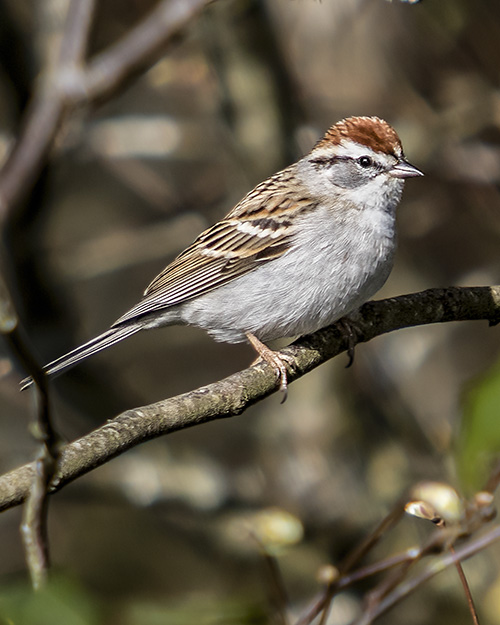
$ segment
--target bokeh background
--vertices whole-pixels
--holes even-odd
[[[500,4],[487,0],[424,0],[419,4],[381,0],[221,0],[212,4],[158,62],[109,102],[72,116],[61,132],[51,158],[32,194],[12,215],[3,236],[8,276],[25,327],[41,361],[47,361],[99,333],[136,302],[151,279],[203,229],[221,217],[256,183],[304,154],[332,123],[348,115],[377,115],[388,120],[401,136],[408,159],[426,173],[426,178],[408,181],[398,218],[399,247],[394,270],[380,297],[440,286],[496,284],[500,267]],[[477,322],[413,328],[358,346],[354,365],[348,370],[342,355],[292,385],[286,405],[275,395],[236,418],[188,430],[141,446],[77,481],[50,500],[50,546],[58,586],[41,604],[31,604],[19,535],[20,509],[0,515],[0,621],[13,613],[20,623],[178,624],[187,623],[268,623],[276,597],[255,536],[278,544],[277,557],[289,598],[289,612],[298,616],[321,587],[316,575],[322,564],[337,563],[380,521],[407,488],[424,479],[448,482],[466,496],[481,486],[499,444],[497,420],[499,330]],[[138,335],[82,364],[53,383],[55,417],[60,431],[70,441],[128,408],[182,393],[246,367],[254,358],[250,347],[217,344],[196,328],[173,328]],[[37,74],[58,43],[68,0],[4,0],[0,4],[0,149],[4,156],[17,132]],[[17,392],[23,372],[0,345],[0,471],[6,471],[32,459],[36,449],[27,429],[33,406],[30,394]],[[449,569],[379,620],[383,623],[471,622],[456,571]],[[149,0],[101,0],[94,20],[89,55],[103,49],[131,28],[155,3]],[[483,623],[500,624],[499,547],[492,547],[464,564]],[[423,541],[427,525],[409,517],[387,536],[368,562]],[[328,622],[342,625],[354,619],[370,582],[341,594]]]

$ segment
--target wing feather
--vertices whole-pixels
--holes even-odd
[[[112,327],[142,316],[173,306],[206,293],[252,271],[263,263],[272,261],[287,252],[296,229],[296,220],[289,217],[313,209],[317,204],[310,198],[296,195],[291,197],[289,192],[284,192],[294,173],[291,167],[276,174],[253,189],[233,209],[226,218],[205,231],[154,279],[147,288],[141,301],[114,323]]]
[[[172,306],[201,295],[251,271],[264,262],[268,262],[282,255],[287,251],[292,233],[291,229],[283,230],[279,236],[270,231],[262,236],[256,236],[255,230],[258,226],[247,227],[249,232],[242,232],[237,229],[241,222],[232,220],[219,223],[203,233],[194,243],[183,252],[155,278],[147,288],[141,301],[113,324],[114,326],[138,317]]]

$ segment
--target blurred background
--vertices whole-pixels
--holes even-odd
[[[409,161],[425,172],[425,178],[407,182],[398,217],[399,248],[393,273],[378,298],[436,286],[497,284],[500,265],[500,3],[483,0],[425,0],[417,4],[379,0],[221,0],[212,4],[164,56],[115,99],[72,116],[61,130],[49,162],[29,199],[12,214],[3,237],[8,276],[24,326],[41,361],[47,362],[104,330],[137,300],[151,279],[205,228],[225,214],[256,183],[305,154],[330,125],[349,115],[379,115],[397,128]],[[354,365],[346,370],[347,357],[342,355],[292,385],[285,405],[275,395],[238,417],[195,428],[140,446],[72,484],[50,500],[50,551],[59,586],[44,602],[52,623],[148,624],[167,623],[268,623],[275,602],[256,536],[275,550],[289,598],[290,615],[300,615],[321,587],[316,575],[322,564],[335,564],[367,535],[409,487],[424,479],[448,482],[466,496],[483,486],[491,459],[500,446],[496,412],[500,401],[499,330],[480,322],[410,328],[357,347]],[[52,383],[56,426],[71,441],[126,409],[179,394],[243,369],[255,358],[249,346],[217,344],[200,330],[174,327],[135,336],[78,366]],[[3,159],[17,133],[37,75],[58,44],[68,0],[4,0],[0,4],[0,155]],[[22,371],[0,345],[0,472],[30,461],[36,449],[27,429],[33,407],[31,394],[17,391]],[[44,609],[26,598],[27,577],[19,535],[20,509],[0,514],[0,623],[4,605],[23,623],[42,623]],[[456,571],[450,568],[379,620],[383,623],[471,622]],[[101,0],[94,19],[89,57],[116,41],[157,3],[147,0]],[[464,564],[483,622],[500,625],[499,547],[492,547]],[[369,562],[422,542],[428,526],[409,517],[384,539]],[[340,595],[328,623],[347,624],[359,613],[361,595],[373,585],[371,581]]]

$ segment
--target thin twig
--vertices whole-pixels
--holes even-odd
[[[57,131],[63,119],[64,107],[62,100],[47,90],[41,90],[34,97],[28,108],[21,133],[8,159],[0,173],[0,221],[4,221],[7,215],[17,203],[32,187],[44,165],[55,138]]]
[[[0,331],[24,368],[35,379],[37,405],[36,418],[32,427],[33,437],[42,444],[35,465],[35,473],[24,508],[21,530],[27,563],[34,588],[39,589],[43,586],[47,578],[49,560],[48,555],[49,551],[46,534],[48,495],[48,486],[56,472],[59,449],[59,438],[51,423],[49,404],[48,386],[44,372],[38,364],[24,341],[19,328],[18,319],[5,284],[0,277]]]
[[[110,96],[138,71],[155,60],[166,43],[181,31],[205,6],[209,0],[174,0],[162,2],[120,41],[103,52],[87,65],[85,60],[88,38],[94,16],[95,0],[70,0],[59,52],[53,64],[44,68],[25,116],[22,130],[0,174],[0,224],[19,205],[19,201],[30,191],[46,162],[65,119],[77,106]],[[21,529],[28,564],[34,587],[39,588],[46,582],[49,559],[49,550],[46,535],[48,487],[56,473],[60,449],[59,438],[51,424],[47,380],[20,334],[18,320],[5,285],[0,281],[0,329],[26,371],[34,379],[37,408],[33,434],[42,446],[36,461],[24,475],[30,478],[24,489],[23,497],[26,501]]]
[[[89,35],[95,10],[95,0],[71,0],[68,10],[64,31],[57,62],[58,69],[65,66],[72,67],[83,66],[87,48]]]
[[[212,0],[162,0],[157,7],[120,40],[98,55],[89,62],[88,70],[83,78],[83,89],[87,99],[92,101],[101,100],[114,93],[133,76],[147,68],[151,63],[163,53],[168,43],[181,33],[190,22],[201,13]]]
[[[40,79],[34,96],[26,112],[22,130],[0,174],[0,220],[4,220],[7,214],[33,185],[45,163],[64,118],[67,107],[67,91],[75,88],[75,68],[79,67],[83,68],[84,56],[95,0],[73,0],[70,4],[60,51],[54,67],[46,68]]]
[[[289,602],[286,590],[276,558],[261,544],[262,554],[266,567],[270,581],[268,592],[270,602],[273,607],[273,619],[280,625],[288,625],[288,621],[286,612]]]
[[[401,500],[392,510],[358,547],[350,553],[340,565],[339,568],[343,580],[347,574],[376,544],[392,527],[400,521],[404,514],[404,506]]]
[[[365,611],[361,617],[353,622],[352,625],[368,625],[374,621],[377,617],[386,612],[396,604],[430,579],[447,568],[472,556],[491,545],[500,539],[500,526],[496,526],[479,537],[479,538],[470,541],[458,548],[452,554],[449,550],[444,554],[436,558],[418,575],[406,581],[401,582],[392,592],[388,594],[376,605],[371,605],[369,610]]]
[[[460,561],[456,561],[455,565],[466,596],[467,601],[474,625],[479,625],[479,621],[477,613],[469,585],[462,567]],[[451,544],[449,549],[452,554],[456,553],[454,548]]]
[[[51,422],[48,387],[46,376],[29,349],[21,333],[16,312],[5,284],[0,279],[0,293],[1,309],[0,330],[25,370],[35,381],[36,417],[31,429],[34,437],[40,444],[40,450],[36,460],[34,476],[24,508],[21,531],[28,567],[34,589],[40,589],[47,580],[49,562],[49,549],[47,538],[48,487],[56,471],[60,447],[60,439]],[[34,181],[52,144],[64,114],[64,101],[57,90],[51,90],[45,83],[32,103],[24,131],[0,176],[0,218],[4,220],[22,191]],[[52,71],[61,79],[67,79],[68,73],[66,69],[82,63],[95,0],[82,0],[71,2],[61,45],[61,51],[55,68],[45,70],[48,77]]]
[[[320,613],[326,609],[334,596],[342,590],[354,584],[367,578],[385,571],[417,557],[420,551],[419,548],[414,547],[406,550],[402,553],[391,556],[379,562],[365,566],[350,573],[344,574],[328,586],[313,599],[308,607],[304,612],[295,625],[307,625],[313,621]]]
[[[144,70],[159,57],[165,48],[212,0],[164,0],[147,16],[119,41],[93,58],[85,66],[84,57],[95,0],[72,0],[56,67],[48,69],[43,73],[25,116],[22,130],[0,174],[0,221],[4,219],[9,211],[29,192],[46,162],[65,117],[76,107],[104,101],[114,95],[122,88],[140,71]]]
[[[36,461],[36,472],[30,492],[23,509],[23,518],[21,526],[21,534],[23,541],[26,559],[33,587],[36,590],[40,590],[47,582],[49,566],[49,549],[47,537],[47,520],[48,498],[47,487],[54,474],[57,462],[43,449]]]

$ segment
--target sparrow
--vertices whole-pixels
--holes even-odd
[[[141,300],[100,335],[43,367],[47,375],[55,375],[96,353],[140,331],[171,325],[193,325],[204,329],[217,341],[236,343],[247,340],[261,357],[275,369],[281,389],[287,395],[287,358],[265,345],[274,339],[307,334],[341,320],[375,294],[385,282],[391,272],[396,245],[395,213],[401,197],[405,179],[424,174],[405,159],[401,142],[395,130],[385,121],[376,117],[349,117],[333,125],[306,156],[257,185],[220,221],[203,232],[150,283]],[[23,390],[33,384],[30,377],[20,382]]]

